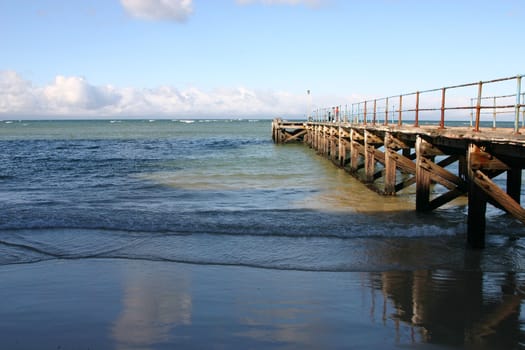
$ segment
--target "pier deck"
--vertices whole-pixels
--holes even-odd
[[[398,109],[391,112],[398,117],[396,123],[389,123],[388,107],[383,110],[383,120],[378,119],[377,100],[357,104],[357,113],[339,113],[343,108],[334,107],[304,122],[275,119],[272,124],[272,138],[276,143],[303,142],[347,171],[371,188],[385,195],[393,195],[409,186],[416,185],[416,197],[415,210],[420,211],[431,211],[461,196],[468,195],[467,241],[473,248],[483,248],[485,244],[485,215],[487,202],[507,212],[525,224],[525,210],[521,205],[522,170],[525,166],[525,129],[520,128],[519,121],[521,102],[521,76],[516,77],[456,86],[460,88],[472,85],[478,85],[477,104],[471,108],[476,120],[471,119],[471,126],[448,126],[445,122],[445,111],[467,109],[460,106],[447,107],[445,103],[445,92],[453,87],[439,89],[442,93],[440,107],[434,109],[425,107],[424,111],[438,111],[441,119],[434,125],[421,125],[418,120],[419,112],[420,93],[389,97],[399,102]],[[484,84],[505,81],[515,79],[519,82],[516,94],[497,96],[506,102],[496,104],[496,97],[490,99],[495,103],[490,107],[496,117],[496,110],[515,115],[514,127],[498,127],[494,119],[493,127],[485,128],[480,127],[482,110],[489,107],[482,105],[481,88]],[[401,109],[403,96],[416,95],[415,108]],[[492,180],[503,173],[506,178],[506,185],[503,189]],[[404,122],[402,116],[412,112],[417,117],[409,123]],[[446,190],[436,193],[431,189],[434,184],[440,185]],[[367,105],[374,105],[373,112],[367,116]],[[515,98],[516,103],[509,105],[508,97]]]

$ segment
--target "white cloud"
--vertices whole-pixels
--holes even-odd
[[[54,82],[43,89],[43,97],[48,102],[48,106],[52,108],[56,108],[92,110],[96,110],[113,104],[120,99],[120,95],[115,89],[110,86],[97,87],[90,85],[83,77],[71,77],[57,76]]]
[[[327,0],[237,0],[237,3],[241,5],[259,4],[268,5],[305,5],[311,7],[317,7],[323,4]]]
[[[30,110],[38,108],[38,99],[31,82],[25,80],[13,71],[0,71],[0,113],[5,113],[11,110]]]
[[[121,88],[108,85],[98,86],[90,84],[85,78],[74,76],[58,76],[51,82],[43,86],[34,86],[31,81],[25,79],[15,71],[0,71],[0,118],[26,117],[153,117],[165,118],[210,117],[248,117],[305,116],[308,101],[306,94],[295,94],[265,90],[253,90],[242,87],[234,88],[218,88],[210,91],[206,91],[193,87],[185,89],[179,89],[172,86],[162,86],[150,89],[125,87]]]
[[[120,0],[121,4],[130,15],[137,18],[151,20],[171,20],[179,22],[183,22],[193,13],[192,4],[192,0]]]

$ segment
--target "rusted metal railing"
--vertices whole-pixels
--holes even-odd
[[[509,115],[510,110],[502,110],[498,105],[498,101],[505,99],[509,99],[513,98],[518,95],[511,94],[509,95],[487,96],[480,99],[483,101],[488,101],[493,103],[485,107],[493,111],[481,112],[481,114],[492,115],[492,127],[496,128],[497,119],[497,115],[502,114]],[[515,117],[517,116],[519,120],[519,110],[516,110],[516,106],[525,106],[518,101],[515,105],[512,106],[512,110],[518,113]],[[522,114],[522,119],[521,128],[525,127],[525,108],[520,109]],[[470,98],[472,110],[474,110],[475,103],[473,102],[477,101],[477,98]],[[474,115],[471,110],[470,117],[470,126],[473,126]],[[521,98],[520,96],[521,103],[525,102],[525,93],[521,93]]]
[[[407,115],[411,117],[410,121],[414,127],[420,127],[421,113],[432,114],[432,117],[425,120],[427,124],[438,122],[439,128],[445,128],[447,119],[451,112],[470,111],[470,125],[476,132],[480,132],[480,124],[482,115],[491,113],[482,111],[491,109],[493,118],[493,128],[496,128],[496,115],[504,114],[514,119],[514,132],[519,133],[520,124],[520,111],[523,111],[523,127],[525,127],[525,95],[522,91],[521,85],[522,75],[516,76],[450,86],[379,98],[362,101],[351,104],[349,109],[346,104],[343,111],[342,106],[317,109],[316,114],[317,121],[332,122],[343,122],[361,124],[370,123],[374,125],[382,122],[385,125],[393,124],[402,125],[407,125]],[[458,96],[452,95],[463,89],[476,89],[469,94],[463,94]],[[500,85],[510,83],[515,80],[515,92],[508,91],[512,87]],[[456,116],[454,120],[463,120],[468,117],[468,114]],[[483,96],[484,92],[494,96]],[[494,90],[498,93],[490,93],[490,89]],[[485,103],[489,100],[493,103]]]

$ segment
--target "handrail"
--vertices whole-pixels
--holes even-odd
[[[482,110],[493,109],[493,128],[496,128],[496,114],[514,114],[514,132],[519,133],[520,110],[523,110],[523,128],[525,126],[525,93],[521,92],[521,75],[514,76],[470,83],[453,85],[439,88],[424,90],[374,99],[369,99],[351,104],[351,110],[348,109],[348,105],[342,106],[328,107],[315,110],[316,121],[347,122],[359,124],[366,124],[370,122],[374,125],[382,121],[385,126],[395,122],[394,118],[397,118],[397,125],[404,125],[404,118],[408,112],[414,114],[413,126],[419,127],[420,112],[439,112],[439,128],[445,128],[447,111],[462,110],[470,110],[471,120],[470,124],[476,132],[480,132],[480,122]],[[477,86],[475,97],[470,96],[470,105],[458,105],[448,101],[451,93],[460,89]],[[486,88],[499,83],[506,82],[516,80],[516,93],[506,91],[502,94],[491,96],[483,96],[483,92]],[[492,100],[493,104],[489,106],[483,103],[488,100]],[[423,102],[428,102],[430,99],[431,106],[422,106]],[[432,96],[428,99],[428,95],[440,93],[440,97]],[[460,96],[461,100],[468,100],[468,96]],[[515,98],[515,102],[511,102],[510,98]],[[425,96],[428,100],[423,101]]]

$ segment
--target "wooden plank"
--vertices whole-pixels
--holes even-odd
[[[466,192],[466,186],[465,182],[459,177],[453,174],[447,170],[439,166],[423,156],[420,163],[420,166],[428,170],[432,174],[433,180],[449,188],[449,183],[456,186],[460,188],[464,188]]]
[[[418,136],[417,141],[418,139],[420,143],[419,147],[419,151],[416,151],[416,154],[418,154],[422,155],[426,157],[440,155],[444,154],[443,153],[438,147],[423,139],[422,137]]]
[[[510,167],[490,153],[478,149],[477,151],[470,154],[470,169],[488,169],[495,170],[502,169],[506,170],[511,168]]]
[[[485,174],[480,170],[472,170],[472,177],[471,179],[484,193],[492,198],[508,212],[523,223],[525,223],[525,209],[520,206],[512,197],[500,188]]]
[[[389,132],[385,134],[385,139],[384,143],[386,148],[387,147],[393,149],[402,149],[404,150],[408,149],[408,153],[409,152],[411,147],[409,144],[390,133]]]
[[[396,184],[395,189],[396,193],[407,187],[408,187],[416,183],[416,176],[413,176],[408,179],[398,184]]]
[[[303,130],[298,133],[294,135],[292,134],[286,133],[287,137],[284,142],[284,143],[288,143],[289,142],[297,139],[302,136],[306,134],[308,132],[305,130]]]
[[[442,160],[437,163],[436,164],[440,167],[444,168],[450,165],[459,160],[460,156],[458,155],[450,155],[450,156]]]
[[[385,158],[385,153],[378,149],[374,147],[374,157],[376,161],[384,165],[386,161]]]
[[[379,144],[383,145],[384,143],[384,139],[367,130],[366,132],[365,130],[365,143],[370,144]]]
[[[462,189],[464,193],[465,192],[467,191],[466,185],[466,183],[464,187],[459,187],[453,183],[446,181],[442,178],[441,177],[436,175],[429,171],[431,180],[431,182],[439,184],[446,188],[450,190],[457,189]]]
[[[433,210],[438,208],[443,205],[463,195],[465,195],[465,191],[461,190],[460,190],[456,188],[449,191],[437,197],[430,201],[429,206],[429,210]]]
[[[407,173],[414,174],[416,173],[416,164],[406,157],[397,153],[395,153],[391,156],[395,159],[397,168]]]
[[[341,128],[341,137],[345,138],[349,138],[350,137],[350,133],[347,129],[343,128]]]
[[[364,142],[365,139],[364,134],[359,133],[356,129],[352,129],[351,137],[353,141],[357,141]]]

